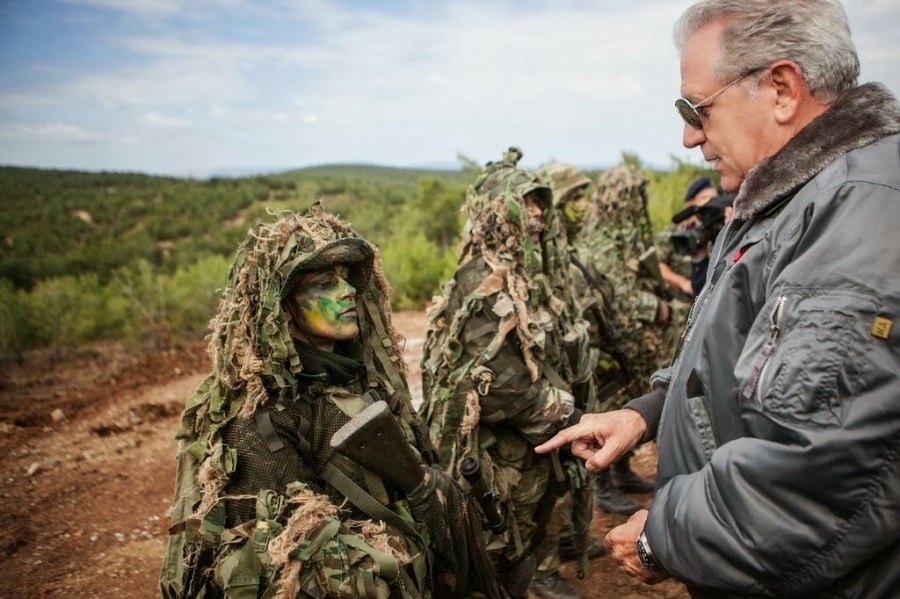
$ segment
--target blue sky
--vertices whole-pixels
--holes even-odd
[[[0,164],[68,169],[128,171],[200,177],[288,169],[330,163],[364,163],[397,166],[456,166],[458,153],[480,162],[496,159],[509,144],[522,147],[526,168],[557,159],[586,167],[603,167],[617,162],[623,151],[633,152],[653,166],[669,167],[672,157],[699,163],[702,157],[681,147],[681,125],[672,104],[679,91],[678,61],[671,40],[671,25],[691,0],[404,0],[0,0]],[[845,5],[863,65],[861,81],[879,80],[900,95],[900,4],[894,0],[845,0]]]

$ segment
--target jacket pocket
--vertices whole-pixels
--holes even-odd
[[[745,399],[751,400],[765,412],[780,419],[803,425],[829,428],[840,426],[842,400],[853,395],[856,380],[861,374],[869,342],[868,336],[864,334],[865,315],[874,313],[875,299],[865,294],[844,291],[794,290],[779,296],[771,310],[769,338],[763,345],[744,393]]]

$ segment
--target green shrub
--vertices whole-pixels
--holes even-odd
[[[177,338],[182,339],[207,331],[209,321],[215,313],[221,296],[220,292],[226,283],[227,271],[231,261],[223,256],[210,256],[195,263],[178,269],[171,278],[169,297],[169,318],[173,335]]]
[[[16,289],[12,281],[0,277],[0,359],[12,357],[21,363],[24,351],[33,341],[29,325],[28,310],[28,294],[24,290]]]
[[[452,252],[442,252],[421,233],[409,236],[399,235],[382,247],[381,252],[385,267],[385,274],[393,288],[392,305],[396,310],[421,309],[426,306],[443,281],[451,276],[455,267],[455,261]]]

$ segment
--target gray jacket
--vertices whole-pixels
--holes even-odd
[[[667,571],[687,583],[694,597],[897,597],[900,592],[900,134],[900,105],[883,86],[869,83],[846,93],[777,153],[750,171],[735,202],[735,219],[716,241],[707,284],[688,322],[681,351],[670,369],[655,374],[656,398],[667,395],[658,428],[659,482],[645,529],[652,552]]]

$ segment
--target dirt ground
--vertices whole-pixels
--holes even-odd
[[[23,367],[15,363],[0,363],[0,539],[0,597],[117,597],[134,599],[158,597],[157,580],[169,524],[176,445],[173,438],[185,398],[198,386],[210,367],[204,343],[200,340],[166,352],[133,353],[114,345],[94,346],[53,363],[45,353],[27,354]],[[592,560],[587,579],[577,580],[573,563],[563,564],[562,572],[588,599],[613,598],[631,599],[654,598],[681,599],[688,597],[683,586],[670,580],[650,588],[620,572],[609,557]],[[395,314],[395,323],[407,338],[407,361],[415,366],[421,354],[424,318],[421,312]],[[633,461],[636,471],[651,476],[656,465],[653,447],[643,447]],[[597,512],[592,526],[599,538],[626,518]],[[650,496],[636,496],[646,505]],[[415,392],[419,381],[412,379]]]

